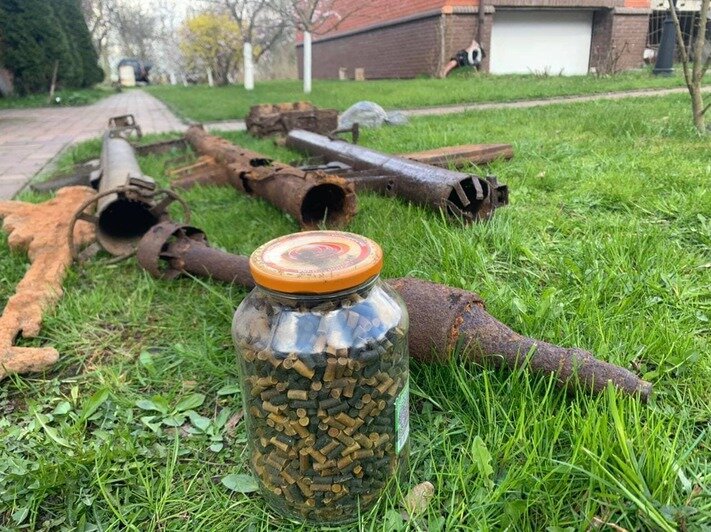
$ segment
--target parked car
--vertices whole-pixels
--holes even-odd
[[[143,83],[150,84],[149,75],[151,68],[152,70],[153,65],[138,59],[130,58],[123,58],[118,65],[119,70],[125,66],[132,66],[135,74],[135,81],[138,83]]]

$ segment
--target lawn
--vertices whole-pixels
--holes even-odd
[[[681,74],[668,78],[653,77],[648,70],[624,73],[613,77],[579,76],[553,76],[519,75],[495,76],[465,73],[445,79],[383,80],[362,82],[322,80],[315,80],[312,94],[306,97],[301,90],[301,82],[294,80],[257,83],[255,91],[247,92],[240,86],[219,87],[197,86],[155,86],[147,89],[154,95],[167,103],[172,110],[184,118],[203,122],[245,118],[251,106],[263,103],[278,103],[307,99],[319,106],[344,110],[360,100],[373,100],[387,109],[419,108],[432,106],[479,102],[499,102],[629,90],[677,87],[684,85]]]
[[[60,103],[48,103],[49,94],[37,94],[25,96],[18,96],[7,98],[0,97],[0,109],[33,108],[46,107],[69,106],[73,107],[87,105],[94,103],[112,94],[111,90],[103,88],[96,88],[92,89],[72,90],[60,90],[55,93],[55,98],[60,98]]]
[[[415,119],[408,127],[365,132],[363,143],[386,151],[405,152],[459,143],[512,142],[517,157],[475,171],[495,173],[511,187],[511,203],[488,224],[462,226],[437,214],[390,199],[362,194],[359,214],[348,228],[382,243],[386,256],[385,277],[413,275],[481,293],[493,315],[521,332],[566,346],[581,346],[654,382],[656,394],[648,406],[610,392],[595,398],[580,390],[569,394],[554,388],[549,378],[460,363],[435,367],[412,362],[411,462],[407,487],[430,480],[437,493],[426,514],[407,524],[400,515],[399,496],[383,502],[356,525],[362,530],[547,530],[551,531],[618,530],[698,530],[711,528],[711,324],[711,204],[709,144],[691,129],[687,97],[676,96]],[[40,339],[22,345],[52,344],[63,354],[59,364],[48,374],[11,378],[0,387],[0,527],[33,530],[301,530],[300,525],[279,519],[258,496],[230,492],[220,481],[226,474],[247,472],[244,424],[226,424],[241,408],[230,328],[231,317],[246,291],[205,280],[154,281],[131,261],[110,267],[98,259],[70,273],[59,307],[48,316]],[[241,197],[230,189],[201,188],[185,194],[194,212],[193,224],[205,229],[214,246],[245,255],[267,240],[297,230],[293,221],[262,201]],[[0,243],[0,301],[7,299],[26,268],[25,256],[9,252],[4,237]],[[227,138],[288,161],[297,155],[242,134],[230,134]],[[165,182],[166,163],[175,154],[141,159],[143,171]],[[64,163],[98,154],[98,140],[77,149]],[[168,425],[190,407],[198,414],[176,430]]]

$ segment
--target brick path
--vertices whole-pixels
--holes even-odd
[[[100,136],[105,131],[109,117],[133,113],[145,133],[158,133],[185,129],[185,125],[171,113],[164,104],[144,91],[133,90],[114,95],[87,107],[0,110],[0,199],[9,199],[15,196],[34,176],[45,168],[67,147],[75,143]]]

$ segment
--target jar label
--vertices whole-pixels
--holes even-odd
[[[409,426],[409,378],[395,402],[395,429],[397,436],[396,451],[399,455],[408,440],[410,427]]]

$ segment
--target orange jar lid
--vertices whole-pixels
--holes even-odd
[[[254,251],[250,258],[250,269],[256,283],[264,288],[284,293],[319,294],[333,293],[354,288],[378,275],[382,271],[383,255],[380,245],[365,237],[350,233],[334,231],[311,231],[289,235],[270,241]]]

